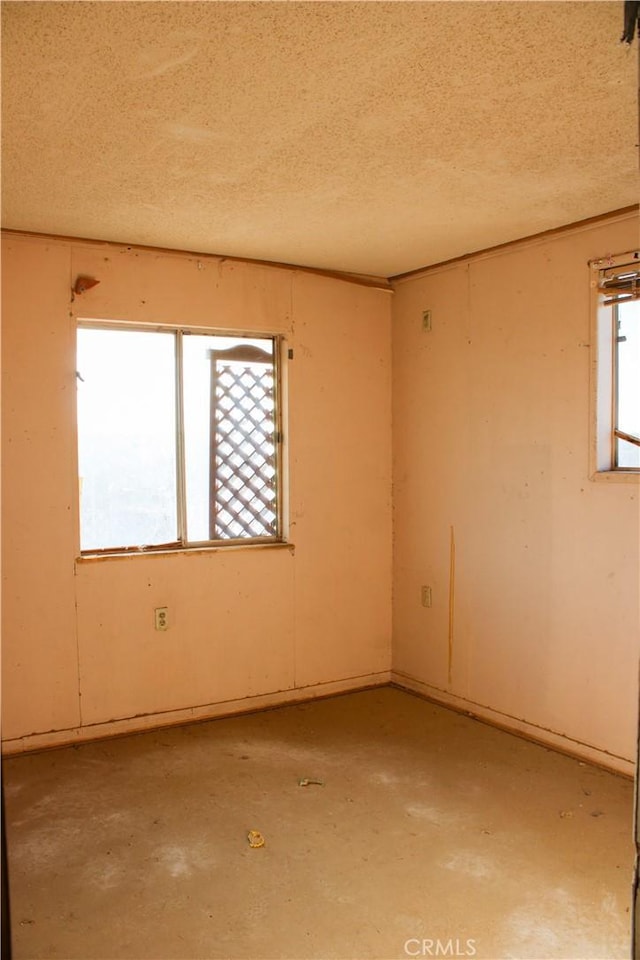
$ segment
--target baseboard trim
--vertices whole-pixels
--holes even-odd
[[[391,685],[403,690],[419,695],[425,699],[469,716],[498,728],[579,760],[584,761],[621,775],[633,778],[635,773],[635,762],[602,749],[491,708],[425,683],[401,671],[391,670]]]
[[[634,761],[509,715],[427,684],[408,674],[395,670],[362,675],[253,696],[217,702],[164,712],[153,713],[84,725],[78,727],[35,733],[2,741],[2,755],[6,757],[175,726],[250,713],[382,686],[390,685],[564,754],[631,778],[635,772]]]
[[[2,741],[2,755],[7,757],[37,751],[143,732],[151,730],[249,713],[312,700],[324,698],[390,684],[391,678],[390,670],[380,672],[335,680],[258,695],[163,712],[147,714],[84,725],[78,727],[35,733]]]

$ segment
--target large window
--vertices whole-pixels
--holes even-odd
[[[593,380],[592,387],[594,435],[592,468],[594,476],[611,474],[635,476],[640,472],[640,261],[637,252],[592,262],[594,276],[592,283],[595,298],[594,327],[592,332]]]
[[[80,325],[77,336],[78,402],[78,444],[81,551],[87,553],[176,548],[239,541],[272,541],[281,539],[278,374],[278,337],[219,335],[179,329],[145,329],[89,323]]]

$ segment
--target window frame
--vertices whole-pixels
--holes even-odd
[[[285,497],[284,456],[283,367],[287,340],[283,334],[261,331],[180,324],[145,323],[114,319],[102,319],[78,317],[75,324],[75,347],[79,329],[99,329],[151,333],[172,333],[175,338],[175,375],[174,379],[176,430],[176,523],[178,539],[160,544],[81,549],[80,479],[78,465],[78,416],[75,417],[75,433],[78,533],[77,557],[81,560],[97,558],[197,551],[216,551],[222,549],[288,546],[284,513]],[[225,538],[194,541],[187,540],[187,517],[183,393],[184,376],[182,338],[191,335],[239,339],[264,340],[273,343],[273,373],[275,464],[275,493],[276,532],[274,536]]]
[[[607,296],[601,289],[603,272],[633,264],[640,268],[640,254],[636,249],[626,253],[608,256],[589,261],[591,297],[590,352],[590,435],[589,478],[594,481],[640,483],[640,467],[617,467],[617,453],[616,434],[618,394],[617,387],[617,352],[616,345],[618,312],[616,303],[606,303]]]

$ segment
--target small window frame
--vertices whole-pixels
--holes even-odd
[[[590,354],[590,431],[589,476],[593,481],[640,483],[640,467],[617,467],[617,454],[616,433],[618,392],[617,387],[617,353],[616,346],[618,311],[616,306],[602,289],[603,273],[630,265],[640,269],[640,255],[638,250],[589,261],[591,294]]]
[[[174,324],[142,323],[111,319],[77,318],[76,332],[81,329],[101,329],[150,333],[157,332],[174,334],[176,338],[176,357],[175,380],[176,401],[177,537],[175,541],[159,544],[82,549],[78,543],[78,558],[82,560],[94,558],[142,555],[171,552],[212,551],[256,547],[278,547],[287,546],[285,507],[286,503],[284,465],[284,426],[286,418],[283,409],[284,362],[287,338],[282,334],[257,330],[233,329]],[[183,376],[182,339],[188,335],[240,339],[263,340],[273,343],[273,379],[275,458],[275,499],[276,529],[274,536],[225,538],[190,541],[187,537],[183,415]],[[80,491],[77,475],[78,534],[80,538]],[[77,428],[78,423],[76,415],[76,451],[78,444]]]

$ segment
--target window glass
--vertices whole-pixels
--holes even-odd
[[[616,339],[617,357],[617,429],[636,438],[640,438],[640,300],[619,304],[617,308],[617,335]],[[617,466],[623,468],[640,467],[640,447],[619,437],[617,443]]]
[[[175,370],[174,336],[170,333],[153,333],[107,329],[80,328],[77,341],[78,397],[78,440],[80,495],[81,550],[160,544],[175,541],[177,537]]]

